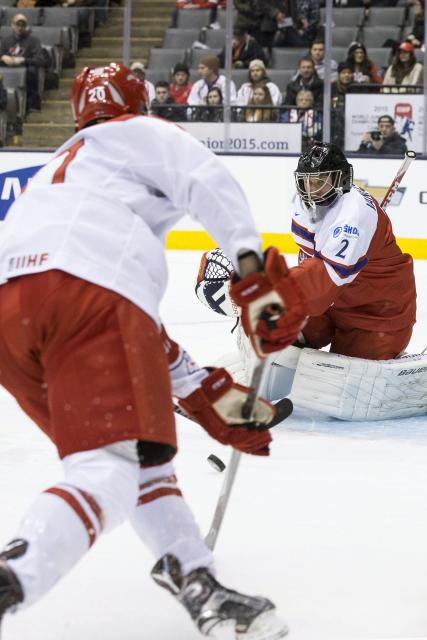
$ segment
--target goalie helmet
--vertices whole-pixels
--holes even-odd
[[[195,291],[198,298],[202,303],[217,313],[231,317],[239,317],[239,312],[238,308],[232,300],[229,294],[230,283],[230,279],[234,271],[233,265],[227,256],[223,253],[221,249],[217,248],[203,254],[199,269]]]
[[[137,78],[130,69],[119,63],[112,63],[103,67],[86,67],[75,78],[73,82],[71,103],[77,131],[94,123],[98,120],[114,118],[126,114],[140,114],[141,110],[147,103],[147,95],[144,83]]]
[[[350,191],[353,181],[353,167],[348,162],[345,156],[338,146],[328,143],[315,143],[308,151],[301,155],[298,164],[297,169],[294,173],[297,191],[302,201],[310,207],[327,207],[334,203],[338,197]]]

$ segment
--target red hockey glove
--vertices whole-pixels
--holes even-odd
[[[208,433],[212,437],[223,444],[229,445],[243,452],[258,455],[269,455],[269,444],[272,440],[268,428],[275,416],[275,408],[264,400],[258,399],[255,406],[254,422],[249,422],[242,418],[242,407],[247,397],[248,388],[233,382],[231,377],[225,369],[219,368],[212,371],[201,383],[201,387],[183,399],[179,399],[179,404],[186,413],[197,421]]]
[[[264,260],[263,271],[254,272],[240,280],[235,279],[230,290],[231,297],[242,310],[241,318],[243,329],[250,339],[257,356],[263,358],[270,353],[283,349],[294,342],[305,323],[306,317],[306,308],[305,297],[292,275],[292,270],[288,269],[286,262],[275,247],[271,247],[264,253]]]

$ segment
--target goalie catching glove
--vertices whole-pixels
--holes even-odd
[[[230,445],[234,448],[246,453],[257,455],[269,455],[269,445],[272,440],[268,428],[275,416],[275,408],[265,400],[258,399],[256,403],[253,421],[249,422],[242,418],[242,407],[247,397],[249,391],[247,387],[234,383],[231,377],[224,368],[208,370],[208,375],[202,381],[200,387],[184,398],[179,400],[179,405],[188,415],[196,420],[208,433],[212,437],[224,445]]]
[[[270,353],[281,350],[295,342],[299,333],[305,324],[306,316],[306,308],[305,297],[283,258],[275,247],[270,247],[264,254],[263,270],[254,272],[241,279],[235,275],[230,291],[230,295],[234,301],[241,309],[241,320],[244,331],[248,336],[258,357],[264,358]]]

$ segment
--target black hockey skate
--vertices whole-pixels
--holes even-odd
[[[19,557],[25,553],[28,545],[24,540],[13,540],[0,554],[0,639],[1,637],[1,630],[2,618],[7,610],[11,610],[23,600],[23,590],[16,576],[7,564],[7,560]]]
[[[170,554],[166,554],[156,564],[151,571],[151,575],[157,584],[169,590],[187,610],[201,633],[206,636],[220,640],[278,640],[287,634],[289,628],[276,616],[274,604],[266,598],[244,595],[224,587],[219,583],[206,568],[195,569],[186,576],[182,575],[180,564],[177,558]]]

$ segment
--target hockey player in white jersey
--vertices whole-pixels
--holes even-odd
[[[306,311],[310,317],[301,332],[298,345],[289,347],[273,359],[264,380],[263,395],[275,401],[289,394],[295,405],[320,411],[330,416],[351,420],[389,418],[427,413],[426,356],[414,356],[396,359],[408,345],[415,320],[416,294],[412,257],[401,252],[396,242],[388,216],[372,196],[353,184],[353,169],[337,145],[318,143],[300,157],[295,175],[295,181],[298,195],[292,217],[292,233],[299,250],[299,265],[290,269],[294,282],[300,286],[306,298]],[[198,297],[216,311],[234,314],[228,295],[228,281],[234,267],[224,254],[215,250],[203,256],[196,289]],[[243,381],[249,379],[253,357],[241,330],[239,336],[240,355],[224,361],[235,373],[240,369]],[[330,352],[318,351],[330,344]]]
[[[268,430],[276,412],[268,402],[257,400],[253,422],[245,421],[240,414],[248,389],[236,385],[224,369],[206,369],[195,366],[185,352],[166,335],[159,317],[159,304],[168,281],[163,241],[169,228],[186,213],[198,219],[226,250],[236,265],[244,265],[247,273],[258,267],[265,284],[259,309],[279,298],[271,274],[280,261],[262,267],[259,239],[243,192],[218,158],[186,132],[162,120],[138,115],[146,99],[144,86],[125,66],[114,63],[102,68],[86,68],[73,81],[72,100],[77,133],[55,153],[53,159],[37,173],[23,194],[13,204],[2,229],[0,251],[0,383],[13,394],[19,404],[55,444],[64,466],[64,479],[41,494],[26,513],[13,541],[0,553],[0,620],[5,612],[31,605],[49,591],[84,555],[102,533],[129,519],[158,560],[151,575],[184,605],[203,634],[213,638],[271,640],[284,636],[288,628],[275,616],[275,607],[267,598],[246,596],[221,586],[214,577],[213,559],[180,492],[171,462],[177,448],[172,402],[172,393],[211,436],[246,453],[268,456],[271,437]],[[293,335],[284,329],[270,341],[290,345],[304,320],[301,314]],[[249,331],[256,339],[257,323]],[[260,343],[269,341],[268,331]],[[260,298],[255,292],[252,305]]]

